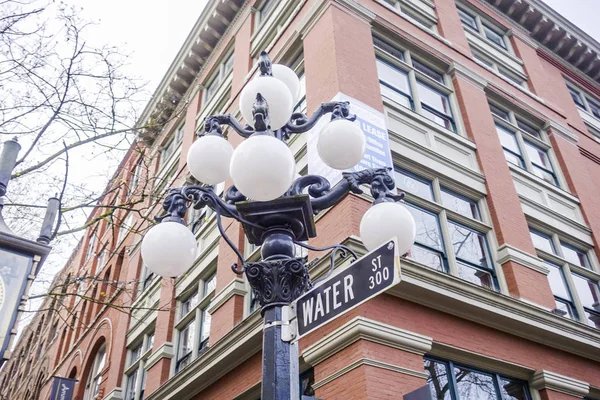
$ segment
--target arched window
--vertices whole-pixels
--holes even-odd
[[[97,399],[98,394],[100,386],[102,379],[102,375],[101,373],[104,367],[106,358],[106,345],[102,344],[98,350],[95,357],[94,361],[87,378],[83,400],[92,400]]]

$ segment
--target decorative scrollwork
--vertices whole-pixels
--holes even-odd
[[[326,279],[330,276],[334,269],[336,256],[337,256],[338,252],[342,259],[345,259],[351,256],[354,262],[359,259],[358,255],[352,249],[347,246],[341,244],[337,244],[320,248],[314,247],[302,242],[294,241],[294,244],[307,249],[319,252],[328,250],[333,249],[330,256],[330,267],[328,272],[322,277],[313,282],[313,286]]]
[[[356,121],[356,115],[350,113],[350,104],[347,100],[343,102],[337,102],[333,108],[332,113],[331,120],[333,121],[339,119],[346,119],[350,121]]]
[[[278,304],[288,304],[295,300],[307,290],[312,287],[307,269],[302,258],[292,258],[288,259],[273,260],[250,263],[247,264],[245,270],[246,276],[252,288],[256,301],[263,307]]]
[[[187,203],[187,199],[180,188],[173,188],[169,189],[168,193],[163,203],[163,208],[167,213],[163,215],[154,217],[155,221],[160,222],[164,220],[182,222],[188,207]]]
[[[241,201],[246,201],[247,199],[236,187],[232,185],[226,192],[225,195],[225,199],[228,204],[234,204]]]
[[[308,188],[308,194],[312,197],[317,198],[322,196],[330,190],[331,188],[330,182],[325,178],[321,176],[315,175],[308,175],[299,177],[293,184],[286,194],[286,196],[302,194],[305,189]]]
[[[370,191],[375,200],[374,204],[388,201],[393,202],[401,200],[404,196],[404,193],[394,194],[391,191],[395,189],[395,184],[394,180],[390,174],[391,168],[385,167],[386,168],[368,169],[350,173],[346,172],[342,173],[342,177],[348,182],[350,191],[357,194],[362,194],[363,192],[359,185],[369,184],[371,188]]]

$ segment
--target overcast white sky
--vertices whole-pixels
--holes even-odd
[[[100,21],[95,29],[100,40],[121,46],[127,51],[131,52],[131,70],[142,79],[149,82],[148,89],[152,92],[160,81],[208,0],[88,0],[69,0],[70,3],[82,7],[85,16],[92,20]],[[600,0],[542,0],[600,42],[600,25],[597,20],[600,15]]]

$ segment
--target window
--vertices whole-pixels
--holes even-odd
[[[102,271],[103,267],[105,266],[106,260],[107,250],[107,246],[105,245],[100,252],[97,258],[96,274],[97,274]]]
[[[102,382],[102,371],[104,367],[105,363],[106,355],[106,345],[102,344],[98,350],[94,359],[92,367],[88,375],[87,379],[84,393],[83,400],[92,400],[97,399],[101,382]]]
[[[542,136],[542,130],[521,117],[517,117],[513,111],[506,111],[498,106],[490,104],[490,108],[496,124],[496,128],[501,144],[503,148],[505,157],[508,162],[533,174],[543,180],[555,186],[559,186],[557,176],[549,155],[551,148],[544,136]]]
[[[146,362],[151,353],[152,346],[154,338],[154,332],[153,331],[143,335],[142,339],[128,349],[128,363],[125,372],[125,377],[126,381],[125,388],[125,395],[124,400],[141,400],[143,399],[146,380]]]
[[[598,100],[569,82],[567,86],[573,100],[578,108],[590,114],[595,118],[600,120],[600,100]]]
[[[451,131],[456,131],[456,125],[450,101],[451,89],[446,83],[445,75],[415,58],[408,50],[394,50],[390,53],[391,46],[376,37],[374,40],[377,48],[377,66],[379,77],[381,93],[386,98],[414,111],[435,123]]]
[[[446,361],[429,358],[424,358],[424,368],[427,375],[427,383],[431,392],[432,398],[442,400],[450,399],[469,400],[530,400],[529,389],[525,381],[502,376],[498,374],[456,364],[450,361]]]
[[[117,237],[117,246],[119,245],[128,233],[132,230],[133,226],[133,212],[129,212],[126,217],[124,217],[119,228],[119,231]]]
[[[435,20],[430,17],[428,17],[426,13],[421,12],[417,7],[412,7],[408,4],[399,0],[383,0],[388,4],[395,10],[410,21],[427,29],[435,31],[436,27]]]
[[[87,261],[93,252],[94,249],[97,232],[95,230],[90,236],[88,240],[88,242],[86,250],[85,261]]]
[[[600,276],[593,268],[592,253],[567,242],[556,234],[544,233],[530,228],[531,237],[539,257],[543,259],[550,272],[548,276],[549,283],[556,300],[556,306],[555,313],[587,324],[592,327],[600,329],[600,289],[598,283]]]
[[[128,189],[127,193],[127,197],[129,197],[134,191],[137,185],[139,184],[141,177],[143,165],[143,161],[141,157],[133,169],[133,173]]]
[[[479,36],[489,43],[504,50],[508,50],[506,34],[501,28],[497,27],[490,22],[465,7],[458,6],[458,13],[463,26],[469,31]]]
[[[260,26],[266,19],[273,10],[275,9],[278,2],[277,0],[265,0],[260,7],[260,8],[257,13],[256,18],[256,27]]]
[[[448,272],[474,284],[498,291],[497,280],[488,245],[487,236],[492,229],[482,221],[478,202],[462,195],[440,183],[438,179],[429,180],[403,170],[396,170],[395,181],[399,188],[407,193],[406,206],[415,219],[417,229],[415,243],[406,257],[414,261],[442,272]]]
[[[177,335],[177,348],[175,369],[176,373],[185,367],[194,359],[208,349],[211,323],[211,317],[207,310],[209,304],[211,299],[214,295],[216,284],[216,275],[212,274],[186,292],[184,297],[179,304],[179,321],[176,325]]]
[[[208,102],[220,88],[222,84],[229,75],[233,68],[234,56],[233,50],[227,56],[223,58],[222,62],[216,67],[216,71],[210,79],[206,87],[204,95],[204,103]]]
[[[142,275],[142,291],[149,287],[151,283],[156,275],[151,270],[150,271],[144,263],[142,267],[142,272],[141,277]]]
[[[171,158],[176,151],[182,141],[184,134],[184,125],[182,124],[176,129],[174,137],[170,140],[166,146],[162,149],[159,162],[159,169],[163,167]]]
[[[521,71],[516,70],[508,67],[504,64],[497,61],[493,58],[489,56],[483,54],[477,50],[471,47],[472,54],[475,61],[484,66],[496,73],[505,79],[516,85],[521,87],[525,87],[526,81],[526,75]]]

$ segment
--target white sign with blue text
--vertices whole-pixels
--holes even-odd
[[[346,101],[350,102],[350,113],[356,115],[356,119],[355,123],[359,125],[366,138],[366,151],[360,163],[346,172],[354,172],[372,168],[393,167],[385,115],[381,112],[353,98],[342,93],[338,93],[331,101]],[[318,135],[322,128],[330,120],[327,118],[322,118],[319,122],[312,130],[308,132],[307,143],[308,173],[322,176],[328,179],[332,186],[341,180],[342,175],[342,171],[334,169],[328,166],[319,158],[317,150]]]

